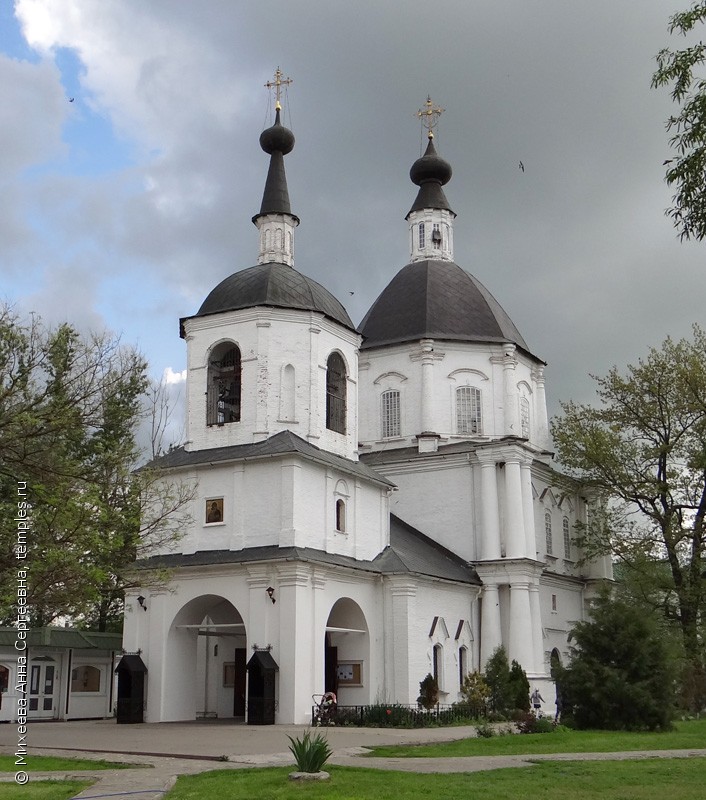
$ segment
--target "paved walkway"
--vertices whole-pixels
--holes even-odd
[[[250,726],[224,721],[130,725],[118,725],[112,720],[35,723],[30,725],[27,740],[30,781],[46,777],[89,777],[97,782],[76,797],[82,800],[120,796],[142,800],[161,800],[178,776],[216,769],[239,769],[251,767],[293,765],[288,736],[302,736],[305,726]],[[447,758],[359,758],[369,747],[390,744],[411,744],[453,740],[474,735],[474,727],[405,730],[391,729],[327,728],[326,733],[334,754],[330,760],[332,764],[425,773],[469,772],[509,767],[529,767],[534,762],[544,760],[596,760],[706,756],[706,750],[653,751],[645,752],[538,755]],[[32,769],[32,755],[51,755],[84,757],[143,765],[132,769],[43,773]],[[15,725],[0,725],[0,752],[14,754],[17,734]],[[11,772],[0,780],[15,780]]]

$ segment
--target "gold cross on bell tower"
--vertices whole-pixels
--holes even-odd
[[[292,79],[283,77],[283,73],[278,66],[274,75],[274,81],[268,81],[265,85],[266,88],[275,90],[275,109],[281,110],[281,105],[280,101],[281,97],[281,87],[284,86],[286,87],[294,82]]]
[[[430,97],[428,95],[424,108],[418,110],[417,115],[420,119],[423,127],[427,129],[428,133],[427,135],[429,139],[434,138],[433,129],[438,123],[439,117],[446,110],[439,107],[434,107]]]

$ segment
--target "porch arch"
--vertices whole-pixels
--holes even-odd
[[[190,720],[200,716],[237,717],[239,691],[245,693],[245,662],[246,632],[243,617],[234,605],[223,596],[208,594],[189,600],[175,615],[167,633],[161,703],[163,720]],[[240,659],[236,651],[242,651]]]
[[[371,702],[370,645],[369,627],[364,613],[359,604],[347,596],[339,599],[333,604],[326,623],[325,660],[325,678],[326,690],[336,692],[339,705],[359,705]]]

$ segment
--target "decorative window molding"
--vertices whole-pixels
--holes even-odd
[[[347,372],[344,360],[338,352],[332,352],[327,361],[326,376],[326,428],[338,433],[346,434],[347,397]]]
[[[400,437],[401,433],[401,415],[400,390],[387,390],[381,394],[381,432],[382,438]]]
[[[550,512],[546,510],[545,515],[545,526],[546,548],[546,555],[553,555],[553,548],[552,525],[552,517]]]
[[[218,426],[241,421],[241,374],[242,370],[240,349],[233,342],[222,342],[211,351],[208,361],[207,392],[207,426]]]
[[[467,386],[459,387],[455,390],[456,408],[456,433],[460,435],[478,435],[482,434],[482,397],[481,390],[475,387]]]
[[[521,435],[523,438],[530,439],[530,405],[529,400],[525,397],[520,397],[520,413]]]
[[[456,380],[457,376],[474,375],[480,377],[484,381],[488,381],[489,377],[487,374],[480,370],[472,368],[459,368],[454,370],[447,375],[447,378],[451,379]]]

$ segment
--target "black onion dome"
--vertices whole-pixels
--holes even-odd
[[[280,124],[280,110],[277,109],[275,122],[273,126],[263,131],[260,136],[260,144],[263,150],[271,156],[260,211],[252,218],[253,223],[261,216],[272,214],[286,214],[293,217],[298,225],[299,218],[292,214],[289,196],[284,163],[284,156],[294,148],[294,136],[291,131]]]
[[[336,322],[352,330],[356,330],[343,306],[332,294],[321,285],[298,272],[291,267],[280,263],[268,263],[255,266],[233,274],[216,286],[209,294],[194,317],[201,317],[213,314],[261,306],[295,309],[319,312]]]
[[[475,278],[453,262],[438,260],[424,260],[409,264],[400,270],[376,300],[361,323],[359,329],[364,338],[362,349],[420,340],[424,338],[478,342],[512,342],[530,354],[525,341],[508,315],[487,289]]]
[[[420,186],[423,182],[431,180],[436,181],[442,185],[448,183],[452,175],[452,170],[451,165],[437,154],[433,143],[433,139],[430,138],[424,155],[415,161],[410,170],[410,177],[413,183]]]
[[[280,124],[280,110],[277,108],[275,121],[274,125],[262,132],[259,139],[261,148],[267,153],[271,155],[273,152],[277,151],[285,155],[292,151],[295,143],[295,138],[291,130]]]
[[[424,155],[415,161],[410,170],[410,180],[421,188],[407,217],[414,211],[432,208],[437,209],[444,209],[454,214],[450,206],[442,188],[452,177],[452,169],[449,163],[437,154],[431,137]]]

